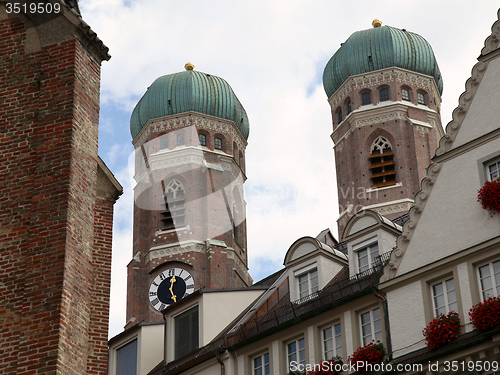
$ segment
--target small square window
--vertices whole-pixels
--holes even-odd
[[[323,359],[328,360],[334,357],[338,356],[343,357],[342,346],[342,340],[341,327],[340,323],[324,329],[323,330]]]
[[[479,285],[483,300],[485,300],[491,297],[500,297],[500,260],[496,260],[498,261],[491,262],[478,268]]]
[[[218,138],[215,138],[214,141],[214,148],[218,150],[222,150],[222,139]]]
[[[433,300],[434,316],[436,317],[442,314],[447,314],[453,311],[457,311],[457,301],[455,288],[454,284],[454,280],[455,279],[451,278],[446,280],[432,285],[431,289]]]
[[[407,89],[402,89],[401,91],[402,95],[402,99],[406,101],[410,101],[409,92]]]
[[[289,372],[291,366],[296,367],[296,365],[305,365],[306,358],[305,357],[305,340],[306,339],[302,338],[287,344],[287,366]]]
[[[381,102],[390,100],[389,99],[389,93],[387,88],[384,88],[380,90],[380,100]]]
[[[253,375],[270,375],[270,370],[269,353],[268,353],[253,358]]]
[[[417,95],[418,104],[425,105],[426,105],[424,94],[420,92],[418,92]]]
[[[382,341],[383,338],[382,333],[382,325],[380,308],[377,308],[360,315],[361,333],[361,337],[363,346],[367,345],[373,341]]]

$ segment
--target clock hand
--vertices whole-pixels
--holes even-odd
[[[175,303],[176,301],[176,297],[173,292],[173,286],[176,281],[176,279],[174,275],[170,280],[171,285],[169,289],[171,293],[172,297],[172,299]]]

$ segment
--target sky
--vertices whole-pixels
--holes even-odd
[[[109,338],[121,333],[125,324],[126,294],[126,266],[132,258],[133,186],[127,163],[133,149],[129,127],[130,116],[135,105],[156,77],[183,71],[185,63],[192,62],[196,70],[224,78],[230,85],[245,109],[250,120],[250,133],[246,154],[245,198],[247,203],[247,220],[249,271],[255,282],[283,267],[284,255],[293,242],[303,236],[315,236],[328,227],[338,239],[336,224],[339,212],[337,201],[330,108],[322,84],[323,70],[330,57],[353,32],[371,28],[372,19],[378,18],[385,24],[422,35],[432,46],[445,83],[441,110],[443,127],[449,122],[472,68],[497,17],[498,3],[491,0],[424,0],[405,2],[398,0],[361,1],[305,0],[240,0],[236,1],[210,0],[173,1],[133,0],[80,0],[79,5],[83,18],[108,48],[112,58],[102,64],[99,154],[123,186],[124,193],[115,205]]]

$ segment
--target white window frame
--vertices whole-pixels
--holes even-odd
[[[304,298],[312,294],[317,292],[319,289],[319,277],[317,267],[313,268],[296,276],[297,278],[298,291],[299,295],[299,299]],[[306,289],[303,294],[301,291],[301,285],[305,285]],[[301,278],[306,277],[305,283],[301,283]],[[315,277],[317,283],[313,286],[312,282]],[[315,275],[313,278],[313,273]]]
[[[458,303],[457,292],[455,284],[454,277],[450,276],[445,278],[438,282],[432,282],[430,286],[430,290],[431,294],[433,310],[433,316],[436,317],[440,315],[440,312],[438,315],[438,308],[446,307],[444,314],[448,314],[452,311],[458,312]],[[446,305],[437,307],[436,304],[436,297],[440,295],[435,295],[434,287],[442,284],[443,290],[442,296],[443,294]],[[452,291],[455,296],[455,301],[449,301],[450,296],[449,296]],[[453,283],[453,289],[449,289],[447,282],[451,280]],[[456,309],[451,309],[452,304],[456,305]]]
[[[402,100],[406,101],[410,101],[410,97],[409,90],[405,88],[402,88],[401,90]]]
[[[355,254],[356,262],[356,268],[359,274],[360,273],[373,268],[375,258],[380,255],[380,249],[378,245],[378,241],[377,237],[375,237],[353,246],[353,250]],[[365,251],[363,250],[367,250],[368,267],[362,271],[360,264],[360,252]],[[374,258],[371,250],[370,249],[375,245],[377,246],[377,254]]]
[[[370,343],[374,340],[375,342],[378,341],[383,342],[383,334],[382,313],[380,307],[378,307],[359,314],[360,339],[363,347],[364,346]],[[364,336],[363,327],[370,324],[370,330],[369,334],[365,335]],[[367,316],[369,313],[369,322],[363,325],[363,316]],[[376,331],[376,322],[380,322],[380,329]],[[378,319],[376,319],[376,315],[378,315]]]
[[[323,328],[321,337],[322,341],[322,356],[323,360],[329,360],[334,357],[338,356],[343,357],[342,329],[341,322]],[[332,356],[326,354],[331,350],[326,351],[326,342],[331,341],[332,350]],[[331,329],[332,334],[330,338],[325,338],[325,332],[329,329]],[[336,345],[338,340],[340,340],[340,345]],[[339,332],[337,335],[336,327],[338,327]]]
[[[266,353],[256,356],[252,358],[252,374],[255,375],[260,375],[258,374],[266,375],[270,375],[270,354],[271,353],[267,352]],[[261,366],[257,367],[255,362],[260,358],[261,360]],[[267,357],[267,363],[266,360],[266,355]],[[266,370],[266,365],[267,367],[267,373]],[[259,370],[261,370],[260,374]]]
[[[494,264],[498,264],[498,267],[500,267],[500,258],[499,260],[491,261],[487,263],[481,265],[476,268],[478,284],[480,295],[483,301],[491,297],[499,297],[500,295],[499,290],[500,292],[500,271],[495,273]],[[485,295],[486,290],[487,291],[491,289],[483,290],[482,280],[487,278],[482,278],[481,275],[480,268],[488,267],[489,272],[489,276],[488,276],[491,280],[491,288],[492,292]],[[498,277],[498,283],[496,282]]]
[[[499,159],[493,160],[485,165],[486,169],[486,173],[487,179],[488,181],[492,181],[500,179],[500,157]],[[490,171],[490,167],[496,165],[497,169],[497,178],[495,179],[493,179]]]
[[[291,354],[290,349],[290,345],[294,344],[295,342],[296,346],[296,352],[292,352],[292,353],[296,353],[297,359],[297,364],[306,364],[306,346],[305,339],[306,338],[302,337],[293,341],[287,342],[286,345],[286,352],[287,358],[286,356],[287,370],[289,373],[290,369],[290,362],[291,362],[290,358]],[[300,348],[299,342],[302,341],[304,342],[302,351]],[[302,352],[303,353],[303,357],[301,360],[300,356]]]

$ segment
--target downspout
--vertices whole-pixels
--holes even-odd
[[[217,354],[217,360],[219,363],[221,367],[221,375],[225,375],[225,367],[224,362],[221,360],[220,355],[224,352],[218,351]]]
[[[388,305],[386,298],[378,293],[378,290],[374,289],[373,293],[377,298],[381,299],[383,303],[383,307],[384,321],[386,337],[387,345],[387,354],[388,358],[387,358],[390,362],[392,359],[392,344],[390,326],[389,320]]]
[[[163,365],[166,366],[167,362],[167,324],[166,315],[167,314],[163,313],[164,327],[164,344],[163,361]]]

